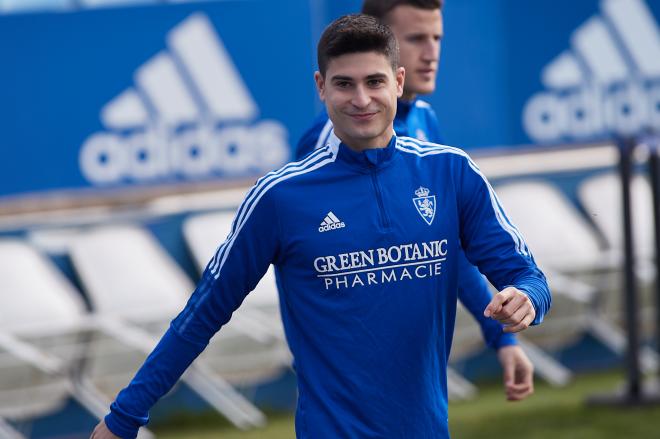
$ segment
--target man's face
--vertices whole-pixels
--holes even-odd
[[[326,70],[325,77],[318,72],[314,73],[320,99],[325,102],[328,114],[333,123],[336,135],[346,144],[356,150],[361,150],[386,146],[393,133],[392,123],[396,112],[397,98],[403,94],[404,69],[400,67],[394,72],[390,63],[385,55],[375,52],[365,52],[341,55],[330,60]]]
[[[404,67],[406,72],[406,80],[403,98],[408,100],[413,98],[418,94],[429,94],[434,91],[440,54],[440,47],[443,34],[443,23],[441,9],[429,10],[417,8],[407,5],[402,5],[396,7],[386,15],[385,20],[392,30],[399,43],[400,53],[400,65]]]

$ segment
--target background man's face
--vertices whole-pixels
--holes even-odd
[[[397,98],[403,94],[404,70],[399,67],[395,73],[386,55],[375,52],[364,52],[343,55],[330,60],[324,77],[318,72],[314,75],[321,100],[325,102],[328,114],[333,123],[336,135],[351,148],[359,150],[386,146],[393,132],[392,123],[396,112]]]
[[[406,69],[406,78],[403,99],[411,99],[418,94],[429,94],[434,91],[440,54],[440,45],[443,34],[443,26],[442,15],[440,9],[432,10],[419,9],[408,5],[402,5],[395,8],[387,14],[385,22],[389,25],[398,41],[400,49],[400,65]]]

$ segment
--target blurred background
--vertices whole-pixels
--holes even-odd
[[[235,209],[257,177],[291,160],[299,137],[322,108],[313,85],[316,43],[324,27],[338,16],[360,10],[358,0],[0,0],[0,438],[86,438],[118,390],[125,385],[184,302],[217,245],[225,239]],[[446,143],[466,149],[495,186],[504,206],[527,240],[553,289],[554,307],[543,326],[526,331],[520,340],[536,367],[537,393],[528,402],[505,404],[496,355],[484,347],[477,325],[463,310],[459,313],[452,357],[450,421],[456,437],[564,437],[569,438],[660,437],[659,406],[651,403],[658,390],[657,250],[654,214],[660,103],[660,0],[445,0],[444,35],[436,93],[425,98],[437,112]],[[279,317],[272,269],[179,385],[153,410],[150,436],[169,437],[293,437],[292,413],[296,402],[295,380]],[[616,390],[630,406],[649,405],[644,410],[596,407],[587,403],[591,394]],[[624,212],[631,213],[627,237]]]

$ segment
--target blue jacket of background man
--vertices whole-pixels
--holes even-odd
[[[110,430],[123,437],[135,437],[138,426],[147,422],[149,407],[165,394],[254,287],[272,263],[279,274],[281,312],[298,379],[299,395],[295,424],[298,439],[373,438],[448,438],[446,367],[451,346],[456,310],[460,243],[468,257],[499,290],[511,285],[527,293],[536,311],[535,325],[542,321],[552,302],[547,284],[518,230],[511,224],[487,180],[463,150],[393,136],[387,147],[355,153],[332,133],[324,147],[259,179],[239,208],[230,233],[208,265],[192,297],[128,387],[121,391],[105,419]]]
[[[468,311],[472,314],[479,325],[485,341],[488,346],[495,349],[505,346],[517,344],[516,335],[502,332],[503,326],[495,320],[483,316],[483,312],[492,298],[487,283],[479,271],[461,254],[459,258],[459,275],[458,298]],[[397,100],[397,111],[394,121],[394,130],[398,136],[413,137],[423,141],[427,141],[439,144],[443,142],[437,117],[431,106],[423,100],[417,98],[411,101]],[[332,130],[332,124],[324,109],[314,121],[310,129],[303,134],[296,148],[296,159],[300,159],[312,151],[325,145]]]

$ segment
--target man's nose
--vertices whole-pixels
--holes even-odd
[[[438,61],[439,57],[440,47],[440,42],[433,39],[430,39],[425,42],[422,52],[422,59],[429,62]]]
[[[368,92],[364,86],[360,85],[355,88],[355,90],[351,102],[354,106],[359,108],[363,108],[369,105],[371,98]]]

